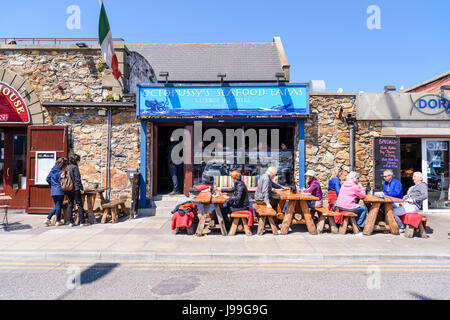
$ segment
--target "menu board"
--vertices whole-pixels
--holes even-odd
[[[35,172],[35,185],[48,185],[46,179],[51,170],[55,164],[56,160],[56,151],[36,151]]]
[[[392,170],[393,176],[396,180],[401,181],[401,161],[400,138],[374,138],[374,157],[375,191],[382,191],[384,182],[383,173],[386,169]]]

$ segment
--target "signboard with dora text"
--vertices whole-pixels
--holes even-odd
[[[137,102],[137,116],[240,116],[263,115],[274,115],[278,116],[287,115],[307,115],[309,111],[309,88],[308,84],[251,85],[230,85],[226,84],[205,86],[185,85],[138,85]]]

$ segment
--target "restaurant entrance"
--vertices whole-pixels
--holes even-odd
[[[26,168],[27,132],[27,128],[23,127],[4,127],[0,129],[0,193],[6,194],[12,198],[9,204],[11,209],[24,209],[26,206],[27,190],[26,192],[27,176]]]

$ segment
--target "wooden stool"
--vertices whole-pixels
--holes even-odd
[[[259,205],[255,203],[253,206],[254,212],[258,219],[258,229],[257,234],[259,235],[263,235],[265,231],[266,223],[269,222],[272,232],[274,235],[278,235],[278,232],[274,219],[277,215],[277,213],[274,209],[270,209],[268,208],[264,205]]]
[[[248,211],[242,211],[232,212],[231,214],[231,218],[233,219],[231,227],[228,235],[233,237],[236,233],[240,220],[242,220],[242,222],[244,229],[245,233],[247,236],[251,236],[252,232],[249,226],[248,225],[248,219],[252,213],[249,209]]]
[[[427,218],[425,217],[423,217],[421,222],[419,224],[418,228],[415,228],[414,226],[407,224],[405,230],[405,237],[409,238],[413,238],[415,232],[419,232],[418,233],[421,238],[427,238],[426,231],[424,224],[427,220]]]
[[[126,210],[125,203],[126,199],[125,198],[121,198],[119,199],[113,200],[109,202],[102,205],[102,209],[104,210],[101,222],[102,224],[106,223],[109,219],[108,220],[108,215],[112,215],[111,216],[112,223],[118,223],[119,213],[119,206],[121,211],[125,214],[126,214]]]
[[[339,229],[339,233],[342,234],[346,234],[349,220],[350,218],[352,229],[354,234],[358,234],[360,231],[355,219],[358,215],[356,213],[348,211],[340,211],[342,212],[337,212],[338,216],[343,215],[343,222],[340,228]]]
[[[331,233],[336,234],[338,233],[338,228],[334,220],[334,217],[342,215],[342,213],[340,213],[328,210],[327,208],[322,207],[320,208],[313,208],[313,210],[317,212],[319,216],[319,220],[317,224],[317,229],[316,227],[318,234],[324,233],[323,232],[326,220],[328,220],[328,221],[330,228]]]

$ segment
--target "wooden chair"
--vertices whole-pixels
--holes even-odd
[[[253,214],[252,211],[248,210],[249,211],[242,211],[232,212],[230,216],[233,220],[232,219],[232,224],[228,234],[229,236],[233,236],[235,235],[237,230],[238,230],[238,226],[241,220],[243,225],[244,231],[247,236],[251,236],[252,234],[251,228],[248,225],[248,218]]]
[[[113,223],[118,223],[119,213],[119,207],[121,211],[121,212],[126,215],[127,214],[125,204],[127,197],[125,196],[118,199],[112,200],[108,203],[102,204],[103,214],[101,222],[102,224],[106,223],[109,219],[109,215],[111,215],[112,224]]]
[[[264,205],[259,205],[255,203],[254,205],[253,203],[253,207],[255,214],[255,215],[258,219],[258,229],[257,234],[259,235],[263,235],[265,231],[265,229],[267,222],[269,222],[272,232],[274,235],[278,235],[278,232],[274,219],[277,215],[277,212],[273,209],[268,208]]]
[[[405,230],[404,236],[408,238],[413,238],[414,234],[417,233],[418,233],[421,238],[427,238],[426,231],[424,224],[427,220],[427,218],[425,217],[423,217],[421,223],[420,221],[419,226],[420,227],[416,228],[414,226],[407,224]]]

